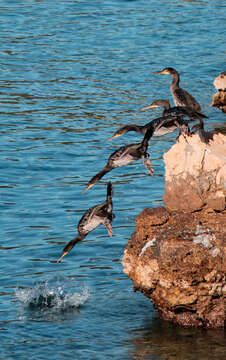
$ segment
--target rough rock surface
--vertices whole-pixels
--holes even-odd
[[[214,106],[219,108],[224,112],[226,113],[226,72],[223,72],[217,76],[214,81],[214,85],[215,87],[218,91],[217,93],[213,95],[212,99],[212,103],[211,106]]]
[[[201,209],[205,205],[215,210],[221,211],[225,209],[226,201],[226,136],[220,133],[207,133],[209,138],[209,144],[201,142],[198,134],[185,138],[181,135],[179,140],[168,152],[164,154],[165,168],[165,187],[164,202],[167,208],[171,210],[176,210],[193,211]]]
[[[209,144],[203,143],[197,134],[186,138],[180,136],[179,140],[164,156],[166,168],[164,201],[167,207],[160,207],[153,209],[145,209],[136,219],[136,230],[127,244],[122,262],[126,274],[132,279],[135,290],[139,290],[150,299],[162,318],[184,326],[190,326],[210,328],[221,328],[226,327],[226,211],[225,206],[226,184],[226,136],[222,134],[208,134]]]
[[[222,72],[222,73],[218,75],[215,79],[213,83],[214,83],[215,88],[219,91],[226,91],[226,72]]]
[[[212,107],[216,107],[222,110],[222,112],[226,113],[226,91],[219,91],[212,96],[212,101],[211,105]]]
[[[154,209],[146,209],[136,218],[136,230],[127,244],[122,262],[125,272],[133,281],[134,290],[139,290],[150,299],[160,315],[163,319],[172,321],[180,325],[210,328],[224,328],[226,323],[226,210],[218,213],[210,209],[204,209],[199,212],[192,213],[177,211],[172,212],[162,207]]]

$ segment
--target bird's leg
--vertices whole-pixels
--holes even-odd
[[[184,125],[183,123],[182,128],[181,130],[182,134],[189,136],[191,136],[190,127],[189,129],[188,121],[184,121]]]
[[[109,236],[112,237],[112,226],[109,220],[106,219],[104,222],[104,226],[107,228]]]
[[[187,143],[187,141],[186,136],[190,136],[191,135],[190,130],[188,124],[187,120],[186,122],[185,120],[181,125],[176,119],[175,122],[176,125],[179,129],[179,134],[177,138],[176,137],[177,142],[179,138],[182,134],[184,138]]]
[[[143,162],[143,163],[146,168],[149,172],[152,177],[153,175],[154,170],[151,163],[151,162],[149,158],[149,154],[147,153],[146,153],[142,156]]]

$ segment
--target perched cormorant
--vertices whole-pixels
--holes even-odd
[[[93,230],[98,226],[102,224],[107,228],[109,236],[112,236],[112,227],[111,222],[115,216],[112,211],[113,209],[112,199],[113,189],[111,182],[108,182],[107,189],[107,194],[106,201],[87,210],[80,220],[77,227],[78,231],[78,235],[72,240],[64,247],[61,257],[57,260],[58,264],[66,254],[71,251],[75,244],[82,240]]]
[[[113,153],[110,156],[105,167],[98,173],[89,181],[88,186],[83,192],[84,193],[89,189],[102,178],[105,174],[109,172],[113,169],[119,167],[127,165],[131,162],[137,160],[141,158],[143,159],[143,163],[152,176],[153,174],[153,169],[149,158],[149,154],[147,152],[148,146],[148,142],[150,138],[153,134],[155,130],[155,126],[151,125],[148,130],[145,134],[142,142],[133,144],[126,145],[121,147]],[[157,125],[160,127],[165,120],[165,119]]]
[[[130,131],[138,132],[139,133],[145,135],[145,134],[150,127],[154,127],[153,137],[154,136],[161,136],[169,133],[174,131],[177,127],[178,128],[182,129],[185,124],[186,124],[183,120],[183,119],[177,116],[166,115],[168,116],[163,116],[155,119],[148,123],[142,126],[141,125],[131,124],[122,127],[117,130],[112,137],[107,140],[107,142],[113,139],[125,134]],[[159,126],[160,122],[163,125]]]
[[[198,111],[202,110],[199,104],[194,97],[185,90],[179,87],[179,83],[180,79],[179,74],[176,70],[170,67],[166,67],[168,68],[165,68],[161,71],[155,72],[152,74],[168,74],[172,76],[173,78],[170,88],[173,99],[176,106],[187,106],[197,111]]]
[[[170,106],[170,102],[167,100],[154,100],[151,105],[148,106],[141,109],[141,111],[144,111],[152,108],[159,107],[163,107],[164,109],[162,115],[163,116],[168,116],[166,115],[173,116],[183,117],[189,118],[192,120],[205,118],[209,118],[207,116],[187,106],[176,106],[172,107]]]

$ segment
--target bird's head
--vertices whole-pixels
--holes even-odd
[[[92,187],[95,183],[90,183],[87,187],[82,193],[83,194]]]
[[[105,142],[108,142],[118,137],[123,135],[129,131],[130,127],[130,125],[122,127],[120,129],[116,131],[114,135]]]
[[[118,130],[113,136],[109,138],[106,142],[108,142],[122,135],[122,132],[121,134]]]
[[[160,107],[164,107],[169,108],[170,106],[170,104],[168,100],[157,100],[153,101],[151,105],[148,106],[141,109],[141,111],[143,111],[153,108]]]
[[[57,263],[60,263],[64,256],[68,254],[69,251],[63,251],[63,252],[61,256],[57,261]]]
[[[178,74],[176,70],[171,67],[167,67],[162,70],[157,72],[152,73],[155,74],[163,74],[174,75]]]

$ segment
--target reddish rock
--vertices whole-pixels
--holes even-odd
[[[226,322],[226,210],[220,213],[207,209],[192,213],[177,211],[169,211],[162,207],[154,209],[144,209],[141,214],[136,217],[136,230],[127,244],[122,262],[125,272],[133,281],[134,291],[139,290],[150,299],[161,317],[166,320],[172,321],[180,325],[210,328],[225,328]]]
[[[222,112],[226,113],[226,91],[219,91],[212,96],[212,101],[211,105],[212,107],[216,107],[220,109],[221,111],[222,109]]]

